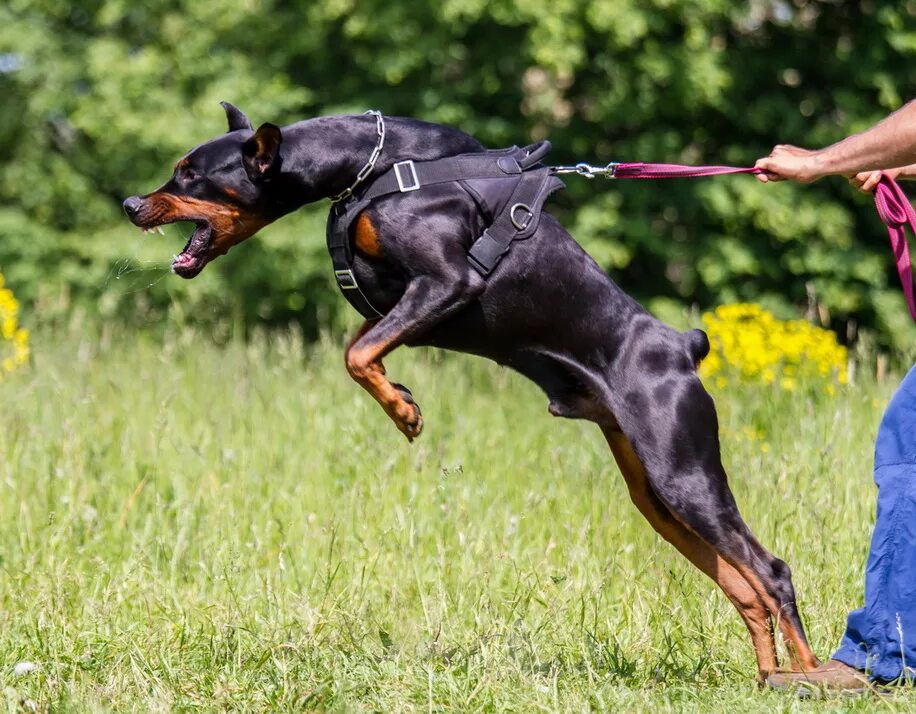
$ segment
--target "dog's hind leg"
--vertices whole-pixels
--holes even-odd
[[[682,373],[676,381],[678,386],[669,406],[656,412],[648,395],[633,390],[625,396],[633,409],[619,420],[630,438],[634,449],[644,467],[651,489],[674,517],[698,536],[735,569],[754,590],[778,624],[798,667],[811,670],[819,664],[807,641],[797,607],[790,571],[786,563],[770,554],[754,536],[740,515],[720,460],[717,418],[713,401],[695,374]]]
[[[719,586],[738,611],[749,631],[755,651],[760,681],[776,670],[778,665],[770,613],[754,589],[738,571],[704,541],[675,518],[650,488],[643,466],[626,436],[617,429],[601,428],[625,479],[633,503],[658,533]]]

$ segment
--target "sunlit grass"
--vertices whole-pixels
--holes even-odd
[[[809,704],[755,687],[753,654],[744,628],[725,598],[656,535],[635,511],[602,437],[594,426],[549,418],[544,397],[520,377],[476,359],[403,349],[386,361],[391,377],[410,386],[424,410],[426,432],[411,446],[343,370],[338,339],[310,348],[289,337],[221,347],[186,333],[163,346],[132,336],[110,342],[39,334],[33,341],[34,365],[0,384],[0,677],[7,706],[59,710],[259,709],[561,711],[740,711],[872,709],[875,699]],[[822,657],[838,642],[848,608],[858,606],[874,501],[870,467],[876,425],[893,385],[856,384],[820,401],[764,390],[718,393],[726,466],[744,516],[765,545],[791,564],[811,640]],[[915,700],[902,695],[880,700],[884,709],[910,711]],[[13,674],[21,661],[38,665],[33,673]]]

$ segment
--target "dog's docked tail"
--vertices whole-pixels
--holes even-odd
[[[685,340],[685,344],[694,364],[698,366],[703,359],[707,356],[710,350],[710,344],[707,336],[705,332],[699,329],[694,329],[683,333]]]

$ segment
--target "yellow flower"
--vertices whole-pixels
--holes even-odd
[[[0,273],[0,379],[28,362],[29,354],[29,334],[27,330],[19,326],[18,322],[20,305],[10,289],[4,287],[5,282],[3,277]]]
[[[830,388],[824,390],[828,395],[835,392],[834,384],[847,384],[847,350],[837,342],[835,333],[814,326],[802,320],[781,321],[759,305],[740,303],[719,306],[712,312],[703,314],[702,319],[710,340],[711,352],[701,366],[701,375],[709,378],[716,377],[715,384],[721,388],[730,382],[776,385],[790,392],[804,385],[826,382]]]

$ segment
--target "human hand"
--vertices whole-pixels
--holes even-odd
[[[858,190],[864,193],[870,193],[874,191],[880,181],[882,174],[887,174],[890,178],[895,179],[899,176],[903,169],[901,168],[882,170],[864,171],[848,177],[849,184]]]
[[[777,145],[768,157],[760,159],[755,163],[755,168],[762,169],[765,173],[757,174],[756,178],[764,184],[771,181],[794,180],[803,183],[809,183],[818,179],[825,175],[820,169],[819,152],[790,145]]]

